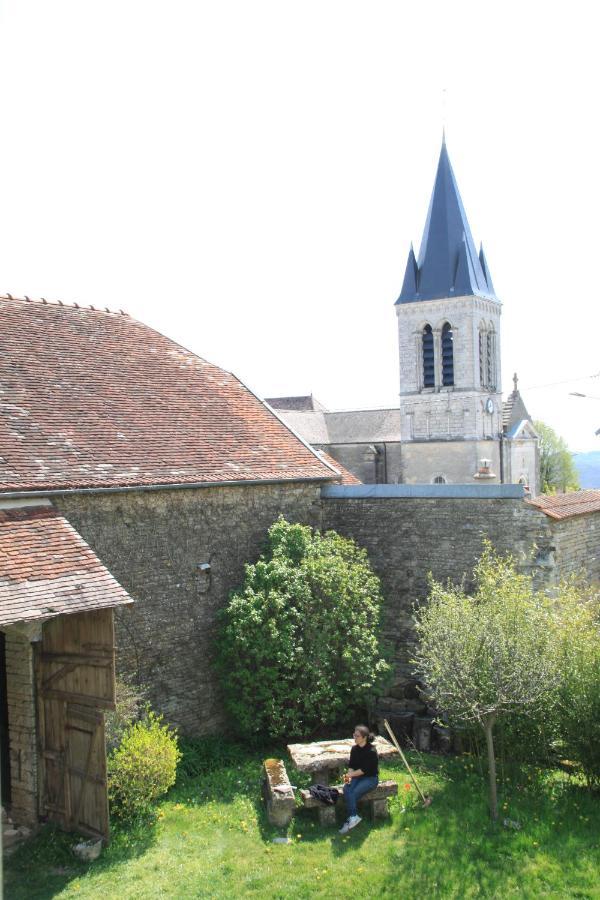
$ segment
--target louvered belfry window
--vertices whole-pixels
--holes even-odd
[[[422,341],[423,363],[423,387],[435,387],[434,362],[434,343],[432,329],[428,323],[423,330]]]
[[[447,322],[443,325],[442,334],[442,386],[450,386],[454,385],[453,352],[453,334],[451,325]]]
[[[480,375],[480,385],[485,388],[486,382],[486,372],[487,368],[486,361],[486,332],[480,327],[479,334],[479,353]]]
[[[495,353],[494,340],[495,336],[492,331],[488,331],[487,336],[487,387],[493,390],[495,389],[495,379],[494,375],[495,359]]]

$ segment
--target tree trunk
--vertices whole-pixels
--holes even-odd
[[[493,739],[493,727],[495,723],[495,716],[491,715],[485,721],[484,726],[484,730],[486,738],[488,757],[489,783],[490,803],[490,814],[493,822],[498,819],[497,797],[496,768]]]

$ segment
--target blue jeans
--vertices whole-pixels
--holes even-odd
[[[349,783],[344,785],[344,797],[348,814],[348,818],[357,815],[357,802],[362,796],[377,786],[380,779],[376,776],[363,776],[352,778]]]

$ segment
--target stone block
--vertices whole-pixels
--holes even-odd
[[[268,821],[276,827],[284,828],[288,826],[292,819],[295,809],[295,798],[283,761],[276,759],[266,759],[263,764],[263,793],[266,805]]]

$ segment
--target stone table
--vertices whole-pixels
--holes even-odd
[[[313,784],[330,784],[330,779],[339,777],[339,771],[349,766],[350,751],[355,742],[352,738],[338,740],[322,741],[305,744],[292,744],[287,747],[293,762],[299,771],[310,774]],[[380,759],[386,759],[399,754],[396,748],[388,741],[379,735],[375,740],[374,744]]]

